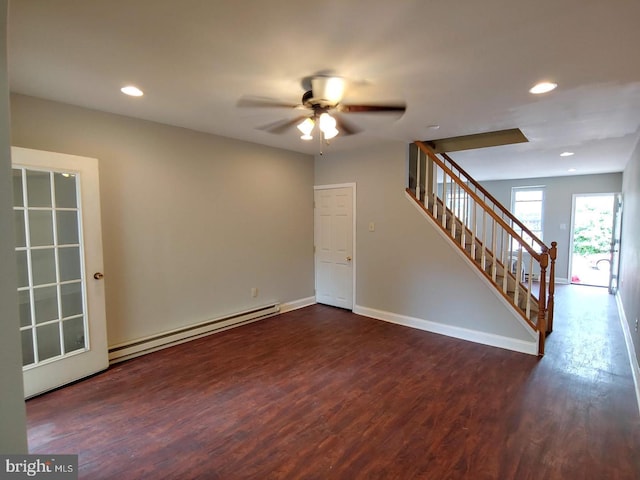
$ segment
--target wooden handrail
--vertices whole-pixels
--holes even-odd
[[[445,153],[440,154],[457,169],[461,173],[497,207],[515,223],[534,241],[542,247],[548,250],[548,247],[539,238],[496,199],[479,183]],[[431,159],[435,161],[442,167],[443,163],[436,155],[424,142],[416,141],[416,145],[424,151]]]
[[[406,188],[406,192],[413,200],[426,214],[431,215],[431,213],[420,200],[416,197],[414,192],[410,188]],[[521,314],[523,319],[526,321],[533,330],[537,330],[537,325],[524,315]],[[511,302],[512,300],[507,296],[505,292],[498,288],[498,292],[508,301]],[[435,222],[438,228],[442,230],[446,233],[448,233],[446,228],[439,222]],[[491,280],[491,276],[484,270],[480,269],[480,271],[487,279]],[[454,245],[459,249],[465,251],[462,247],[458,242],[454,242]],[[520,284],[515,277],[509,272],[507,273],[512,276],[512,277],[516,283]],[[493,255],[491,251],[487,249],[487,251]]]
[[[406,191],[427,214],[436,220],[436,225],[452,237],[456,246],[465,251],[486,277],[490,279],[501,294],[519,310],[521,316],[539,335],[538,354],[543,356],[546,336],[553,328],[554,291],[555,283],[555,262],[557,254],[557,242],[552,242],[550,248],[483,187],[445,153],[437,155],[423,142],[415,141],[416,146],[429,160],[424,185],[421,184],[420,165],[422,156],[418,153],[415,174],[416,194],[408,187]],[[538,298],[533,292],[531,275],[525,285],[519,277],[523,271],[522,254],[525,250],[530,256],[529,267],[532,272],[534,260],[540,269]],[[476,237],[477,227],[476,206],[482,210],[482,240]],[[517,252],[517,270],[515,275],[504,259],[507,251],[508,262],[512,261],[512,253]],[[484,244],[487,225],[492,229],[493,249]],[[500,229],[500,249],[509,248],[502,251],[503,258],[496,256],[496,229]],[[468,207],[467,200],[473,207],[472,221],[474,226],[472,231],[467,224]],[[516,284],[513,298],[508,294],[509,276]],[[471,235],[471,253],[466,252],[465,233]],[[485,269],[486,255],[490,256],[491,275]],[[526,306],[521,306],[518,297],[519,292],[526,296]],[[479,243],[483,258],[478,262],[475,247]],[[531,316],[531,301],[537,304],[537,316]],[[496,273],[499,269],[502,273],[501,286],[496,281]],[[458,223],[462,233],[458,242],[456,232]],[[461,201],[466,213],[460,218],[460,205]],[[453,195],[450,208],[447,202],[448,195]],[[437,177],[442,174],[442,191]],[[445,224],[450,218],[453,222],[450,228]],[[435,202],[432,209],[429,205],[431,198]],[[426,195],[422,201],[423,186]],[[442,208],[442,219],[438,213]],[[547,283],[547,272],[550,277]]]
[[[541,258],[541,254],[535,251],[532,246],[527,243],[513,228],[491,209],[487,208],[485,211],[496,221],[501,225],[503,229],[509,233],[513,237],[519,240],[519,243],[526,249],[529,254],[539,262]],[[448,173],[451,178],[460,180],[450,168],[436,156],[429,155],[432,160],[444,171]],[[463,182],[455,182],[464,190],[477,202],[481,205],[485,205],[485,202],[472,190]],[[546,246],[542,241],[543,253],[545,252]],[[512,215],[509,211],[509,216],[512,217]]]
[[[498,208],[505,214],[515,223],[537,243],[542,246],[546,246],[543,241],[536,236],[533,232],[516,217],[500,202],[492,195],[478,182],[471,176],[467,172],[445,153],[442,153],[442,156],[453,165],[477,188]]]

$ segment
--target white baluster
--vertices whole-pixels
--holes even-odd
[[[481,264],[481,266],[483,270],[484,271],[486,267],[486,251],[487,247],[486,238],[486,226],[487,222],[486,219],[487,215],[485,210],[483,208],[482,234],[482,238],[481,236],[482,241]]]
[[[515,305],[518,306],[520,290],[520,280],[522,276],[522,246],[518,244],[518,250],[516,268],[516,277],[514,299]]]
[[[416,198],[420,201],[421,200],[420,191],[420,180],[421,170],[420,166],[421,162],[422,152],[419,148],[417,152],[416,171],[416,183],[415,194]]]
[[[492,253],[493,251],[492,260],[492,280],[496,283],[497,271],[497,222],[493,218],[492,233]]]
[[[446,229],[447,205],[447,186],[448,182],[447,177],[447,173],[443,171],[443,198],[442,196],[443,204],[443,210],[441,222],[442,222],[442,226]]]
[[[476,246],[477,222],[477,206],[474,198],[472,201],[473,210],[472,215],[472,227],[471,250],[471,256],[474,263],[476,259]]]
[[[509,260],[510,255],[508,247],[508,241],[509,235],[503,227],[502,232],[501,241],[502,245],[503,269],[503,283],[502,287],[505,294],[508,290],[508,279],[511,268],[510,259]]]

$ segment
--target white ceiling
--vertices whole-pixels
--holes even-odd
[[[235,104],[242,95],[262,95],[297,104],[302,96],[301,78],[327,70],[352,80],[344,102],[370,103],[404,100],[408,111],[398,121],[386,115],[349,114],[349,119],[366,130],[354,136],[335,138],[325,152],[356,148],[380,139],[414,140],[438,138],[520,127],[531,143],[456,153],[451,156],[478,179],[518,178],[622,171],[640,135],[640,0],[325,0],[321,2],[298,2],[291,0],[11,0],[9,12],[9,70],[11,91],[312,154],[320,152],[318,143],[301,141],[295,130],[277,136],[254,128],[300,112],[283,109],[240,109]],[[542,79],[559,83],[558,90],[538,97],[530,94],[527,89]],[[127,84],[135,84],[146,92],[142,98],[125,97],[118,89]],[[565,150],[575,151],[574,157],[558,157]]]

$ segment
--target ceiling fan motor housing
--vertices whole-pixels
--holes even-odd
[[[312,109],[315,113],[319,112],[320,113],[336,106],[338,104],[326,99],[314,97],[312,90],[308,90],[310,91],[305,92],[302,98],[302,104],[306,107]]]

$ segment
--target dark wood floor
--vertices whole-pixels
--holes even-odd
[[[603,289],[578,286],[558,287],[555,331],[548,339],[546,356],[542,359],[376,321],[326,306],[313,306],[185,344],[117,365],[95,377],[27,401],[30,452],[35,453],[79,453],[80,478],[93,479],[439,479],[640,479],[640,421],[629,364],[613,298]]]

